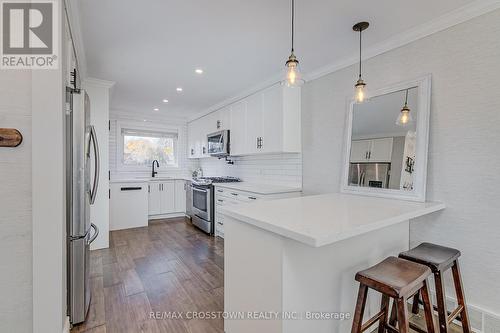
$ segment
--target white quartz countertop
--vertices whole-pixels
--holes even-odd
[[[423,203],[335,193],[331,194],[299,197],[295,198],[265,201],[221,207],[222,214],[232,217],[238,220],[314,247],[320,247],[399,223],[444,209],[445,204],[437,202],[427,202]]]
[[[299,187],[291,187],[278,185],[264,184],[260,184],[248,182],[236,182],[234,183],[215,183],[214,186],[218,187],[231,189],[265,195],[272,194],[279,194],[286,193],[301,192],[302,189]]]
[[[144,183],[158,181],[164,181],[183,180],[190,181],[193,179],[186,177],[164,177],[158,176],[160,177],[150,178],[144,177],[132,178],[118,179],[114,179],[110,180],[110,183]]]

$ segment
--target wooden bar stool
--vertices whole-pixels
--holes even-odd
[[[426,316],[426,322],[428,333],[434,333],[434,324],[432,314],[432,305],[428,290],[427,278],[431,275],[431,270],[427,267],[423,265],[395,257],[389,257],[378,264],[363,271],[357,273],[355,279],[360,283],[356,307],[353,320],[352,333],[360,333],[365,331],[379,320],[378,333],[392,332],[409,333],[410,327],[408,315],[407,302],[409,298],[419,291],[421,292]],[[382,294],[381,310],[364,324],[362,323],[366,302],[368,289],[372,289]],[[394,300],[398,314],[398,329],[388,322],[390,297]]]
[[[423,243],[416,247],[406,252],[400,253],[399,257],[408,260],[425,265],[431,269],[435,280],[437,307],[434,307],[438,313],[440,333],[447,333],[449,325],[455,318],[459,319],[462,323],[463,333],[470,333],[471,331],[459,266],[458,259],[461,254],[459,250],[429,243]],[[451,268],[452,272],[457,299],[458,307],[449,313],[446,306],[446,298],[443,277],[444,272]],[[418,313],[419,301],[419,293],[416,293],[412,308],[412,313]]]

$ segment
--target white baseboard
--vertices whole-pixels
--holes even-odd
[[[65,321],[63,329],[63,333],[69,333],[70,331],[70,323],[69,316],[67,316]]]
[[[185,217],[190,217],[185,214],[186,213],[180,212],[182,213],[175,213],[156,215],[151,215],[148,217],[150,221],[155,220],[172,218]]]

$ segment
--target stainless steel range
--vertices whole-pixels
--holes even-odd
[[[215,219],[214,188],[213,183],[221,183],[240,182],[240,178],[230,177],[204,177],[195,179],[192,182],[192,215],[191,217],[193,224],[208,234],[213,234],[215,230],[214,225]]]

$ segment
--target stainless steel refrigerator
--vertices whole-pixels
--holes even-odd
[[[349,185],[354,186],[368,187],[385,188],[389,188],[389,181],[390,175],[391,163],[351,163],[349,170]]]
[[[99,150],[95,129],[90,123],[90,101],[86,91],[68,88],[67,93],[66,136],[66,180],[67,218],[68,296],[68,312],[72,325],[85,321],[91,298],[89,281],[90,245],[98,235],[98,228],[90,220],[90,207],[95,201],[99,179]]]

